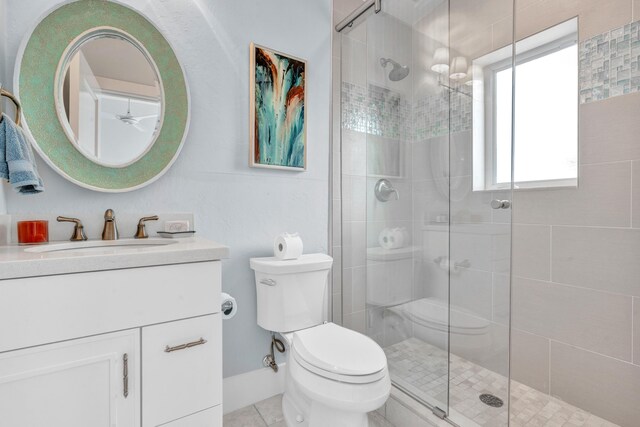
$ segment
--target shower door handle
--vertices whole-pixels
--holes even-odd
[[[511,206],[511,202],[508,200],[497,200],[497,199],[491,201],[491,208],[494,209],[509,209]]]

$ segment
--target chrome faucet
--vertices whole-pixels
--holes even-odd
[[[116,240],[119,238],[118,233],[115,214],[112,209],[106,209],[104,216],[105,221],[103,230],[102,235],[102,240]]]

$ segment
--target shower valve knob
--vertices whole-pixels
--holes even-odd
[[[508,200],[497,200],[497,199],[491,201],[491,208],[494,209],[509,209],[511,206],[511,202]]]

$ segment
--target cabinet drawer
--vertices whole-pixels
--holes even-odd
[[[222,389],[221,318],[220,313],[211,315],[178,321],[142,328],[142,333],[143,427],[153,427],[221,404]]]
[[[222,406],[221,405],[208,409],[164,425],[161,427],[222,427]]]
[[[32,346],[187,318],[220,312],[221,272],[220,262],[216,261],[74,274],[23,279],[0,280],[0,325],[11,325],[11,328],[0,328],[0,352]]]

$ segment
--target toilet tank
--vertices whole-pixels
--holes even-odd
[[[328,277],[333,261],[330,256],[323,254],[308,254],[294,260],[280,260],[274,257],[250,259],[250,267],[254,270],[257,294],[257,324],[267,330],[277,332],[286,332],[295,331],[321,324],[325,319],[328,297]]]

